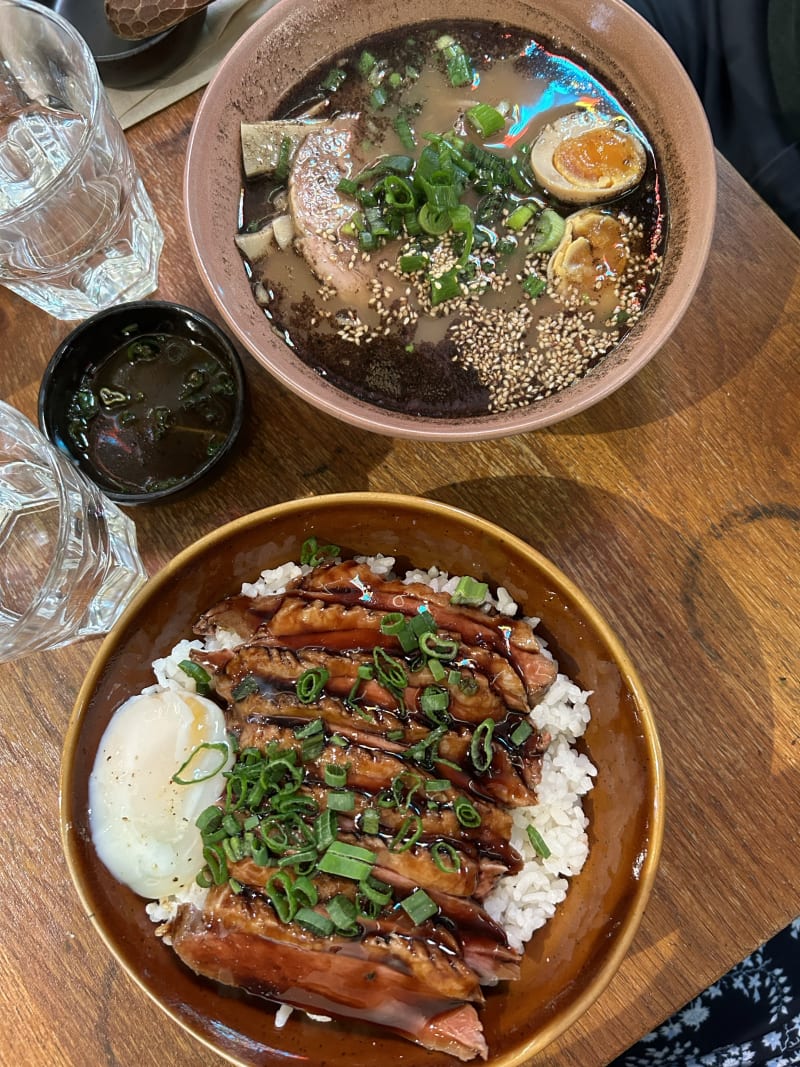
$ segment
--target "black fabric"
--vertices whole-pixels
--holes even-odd
[[[794,129],[793,75],[797,73],[791,54],[798,41],[798,0],[628,0],[667,40],[686,69],[702,101],[718,149],[800,237],[800,142]],[[779,76],[782,94],[780,101],[774,79]],[[781,42],[776,61],[775,41]],[[779,62],[780,71],[773,71],[773,62]],[[794,55],[795,64],[800,65],[800,55]],[[771,54],[768,41],[774,41]]]
[[[800,1063],[800,918],[739,964],[654,1031],[612,1062],[608,1067],[797,1067]]]

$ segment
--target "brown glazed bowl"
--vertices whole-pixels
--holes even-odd
[[[621,962],[638,927],[655,878],[663,834],[664,784],[660,750],[652,712],[632,664],[608,625],[584,595],[562,572],[527,544],[481,518],[432,501],[395,495],[352,493],[291,501],[243,517],[211,533],[181,553],[145,586],[101,646],[73,709],[64,747],[61,782],[62,840],[71,874],[86,913],[111,952],[134,980],[177,1022],[232,1063],[276,1067],[293,1059],[329,1067],[366,1067],[400,1061],[408,1067],[446,1067],[454,1061],[363,1024],[314,1023],[296,1011],[281,1030],[273,1026],[273,1006],[195,977],[155,935],[141,899],[117,883],[98,860],[89,835],[88,780],[101,736],[116,706],[154,680],[149,665],[191,632],[192,623],[202,611],[268,567],[299,558],[301,543],[312,534],[358,553],[396,555],[401,562],[427,568],[434,563],[450,571],[503,584],[526,612],[542,616],[542,631],[564,672],[592,693],[592,720],[580,745],[598,768],[597,783],[584,801],[590,845],[588,860],[552,919],[528,944],[519,981],[489,989],[481,1014],[493,1067],[511,1067],[529,1059],[570,1026],[602,992]]]
[[[496,437],[542,427],[576,414],[608,396],[641,369],[665,342],[682,316],[702,275],[714,225],[716,186],[714,150],[704,113],[686,73],[661,37],[622,0],[562,0],[557,4],[534,0],[367,0],[355,5],[344,0],[281,0],[244,35],[224,60],[199,105],[188,149],[184,183],[184,201],[190,244],[203,282],[227,323],[246,349],[286,386],[320,409],[362,428],[401,437],[454,440]],[[270,326],[252,294],[240,255],[234,243],[241,193],[240,122],[269,119],[289,91],[312,68],[371,35],[403,26],[448,18],[500,21],[569,50],[613,92],[648,136],[660,167],[669,213],[669,228],[662,275],[641,319],[611,354],[586,376],[559,393],[512,412],[459,419],[440,419],[402,414],[356,400],[305,365]]]

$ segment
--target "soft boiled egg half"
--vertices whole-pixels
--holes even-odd
[[[191,693],[166,690],[132,696],[115,711],[101,739],[89,783],[90,827],[97,854],[112,874],[139,895],[153,899],[169,896],[189,886],[203,866],[202,843],[196,820],[200,813],[219,799],[226,785],[223,773],[234,763],[222,712],[214,702]]]
[[[531,149],[530,162],[533,172],[540,185],[558,199],[568,203],[595,203],[616,197],[636,186],[644,175],[647,160],[644,145],[620,120],[591,111],[574,111],[563,116],[541,129]]]

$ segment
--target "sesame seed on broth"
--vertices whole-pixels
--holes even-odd
[[[594,77],[565,56],[552,53],[520,31],[488,23],[466,22],[407,30],[378,37],[311,74],[280,109],[281,117],[313,114],[329,123],[334,116],[356,116],[351,150],[340,176],[353,180],[386,157],[412,157],[414,170],[405,179],[414,184],[423,148],[444,138],[474,160],[483,151],[504,161],[514,183],[499,187],[466,184],[450,219],[469,209],[471,238],[454,222],[441,233],[406,231],[367,243],[359,228],[369,210],[370,182],[358,182],[359,194],[337,189],[336,197],[352,204],[353,224],[317,234],[333,261],[364,280],[358,291],[344,292],[334,270],[328,273],[302,251],[306,236],[247,265],[256,297],[272,324],[305,363],[343,390],[376,405],[421,416],[451,418],[522,408],[571,385],[609,353],[637,321],[658,278],[666,226],[665,207],[652,151],[630,116]],[[601,115],[637,137],[647,152],[644,176],[633,190],[595,204],[577,196],[568,204],[535,180],[527,157],[540,132],[557,118],[576,111]],[[279,183],[269,177],[244,182],[241,233],[275,214],[274,202],[285,203]],[[473,76],[470,84],[451,86],[438,42],[446,33],[471,58]],[[503,130],[483,133],[466,114],[480,102],[503,114]],[[404,145],[397,128],[399,115],[408,121],[416,146]],[[557,236],[546,243],[541,228],[555,212]],[[364,51],[375,61],[371,77],[358,69]],[[375,89],[385,89],[385,102],[375,98]],[[528,219],[517,209],[530,206]],[[338,80],[336,89],[319,87]]]

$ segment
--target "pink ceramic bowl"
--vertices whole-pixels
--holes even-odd
[[[687,75],[670,49],[640,16],[619,0],[562,0],[557,6],[532,0],[505,0],[487,5],[484,0],[368,0],[355,6],[342,0],[281,0],[244,35],[223,62],[200,103],[188,147],[184,188],[185,209],[191,248],[204,284],[228,325],[246,349],[281,382],[316,407],[361,428],[400,437],[455,440],[496,437],[543,427],[578,413],[613,393],[651,359],[674,330],[690,301],[704,269],[714,224],[716,186],[714,150],[704,113]],[[649,138],[657,161],[668,208],[668,230],[661,276],[639,321],[603,361],[566,389],[512,412],[446,420],[403,414],[360,401],[335,386],[304,364],[273,330],[253,296],[240,255],[234,242],[242,189],[240,123],[273,117],[291,89],[313,68],[372,35],[404,26],[451,19],[497,20],[570,52],[620,100]]]

